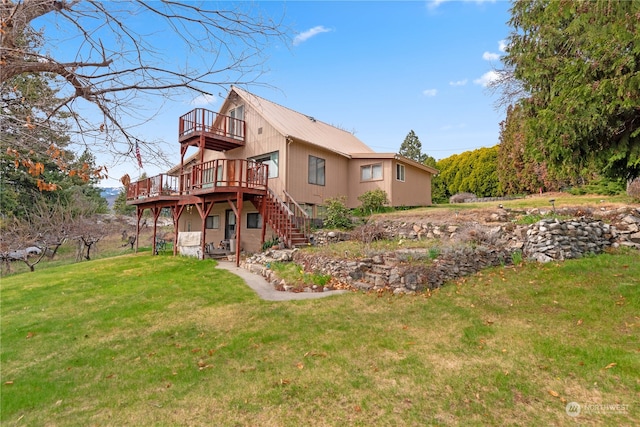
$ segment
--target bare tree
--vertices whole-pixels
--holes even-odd
[[[72,231],[72,237],[77,243],[76,261],[87,260],[91,260],[91,249],[95,250],[99,242],[104,238],[114,233],[117,233],[116,225],[110,221],[95,215],[90,217],[82,216],[76,217],[73,222]]]
[[[35,271],[35,267],[44,257],[47,252],[48,248],[42,244],[41,237],[38,231],[27,221],[15,218],[3,220],[0,232],[0,261],[6,274],[11,273],[11,262],[16,261],[20,261],[27,265],[31,272]]]
[[[49,204],[41,202],[36,205],[33,213],[29,215],[28,219],[32,230],[36,233],[38,246],[44,248],[44,252],[49,258],[53,259],[60,247],[70,238],[71,226],[73,222],[73,212],[71,208],[61,203]]]
[[[264,18],[253,3],[235,3],[231,9],[219,9],[214,7],[231,3],[197,3],[166,0],[150,2],[139,0],[124,2],[104,2],[100,0],[3,0],[0,4],[0,83],[4,84],[17,76],[31,73],[52,76],[61,96],[58,105],[46,115],[39,117],[21,117],[25,129],[42,126],[58,111],[66,111],[71,117],[77,141],[94,153],[110,154],[114,164],[134,158],[138,148],[157,164],[164,164],[158,141],[150,141],[135,134],[136,127],[151,119],[168,101],[187,94],[208,97],[231,84],[244,85],[256,83],[265,70],[265,49],[272,41],[287,42],[282,22]]]
[[[498,94],[498,98],[495,103],[496,109],[501,110],[506,110],[509,106],[514,105],[521,99],[529,96],[522,82],[516,78],[512,67],[504,67],[506,68],[492,70],[496,73],[497,78],[491,81],[488,86],[489,91],[494,94]]]

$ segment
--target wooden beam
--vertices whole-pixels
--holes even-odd
[[[227,201],[233,211],[237,218],[238,214],[238,211],[232,200],[228,198]]]
[[[266,194],[261,198],[260,213],[262,220],[261,241],[261,248],[264,243],[265,241],[266,230],[267,220],[267,213],[266,204],[267,206]]]
[[[242,224],[241,217],[242,219],[243,196],[242,192],[237,192],[237,200],[238,208],[236,212],[236,217],[237,215],[236,222],[236,266],[239,267],[240,259],[241,235],[241,230]]]
[[[176,205],[171,207],[174,230],[173,254],[175,257],[177,254],[177,247],[178,235],[179,231],[178,228],[179,224],[179,220],[183,211],[185,207],[184,205],[178,205],[176,202]]]
[[[136,234],[135,253],[139,252],[138,251],[139,245],[140,223],[140,220],[143,214],[144,210],[139,207],[141,206],[136,206],[137,223],[136,224]]]
[[[211,210],[215,202],[208,202],[204,200],[200,203],[196,203],[196,207],[201,217],[201,242],[200,240],[202,259],[204,259],[206,242],[206,235],[205,237],[206,229],[206,219],[211,211]]]
[[[154,206],[151,208],[154,220],[153,227],[153,236],[152,243],[153,241],[152,251],[152,255],[158,255],[157,250],[156,252],[157,244],[157,221],[161,212],[162,208],[157,206]]]

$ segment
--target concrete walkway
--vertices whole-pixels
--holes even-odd
[[[297,300],[316,299],[348,292],[344,290],[336,290],[324,292],[286,292],[277,290],[261,276],[250,272],[245,269],[236,266],[235,262],[223,261],[219,260],[217,267],[228,271],[238,276],[244,280],[246,284],[256,292],[261,299],[269,301],[284,301]]]

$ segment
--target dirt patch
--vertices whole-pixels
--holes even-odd
[[[491,214],[508,212],[511,217],[523,216],[533,212],[544,214],[556,210],[574,211],[578,213],[589,214],[597,210],[601,213],[631,206],[640,208],[640,204],[633,204],[618,202],[611,197],[594,195],[588,196],[573,196],[567,193],[557,192],[549,192],[541,195],[529,196],[520,199],[475,203],[463,203],[428,207],[373,216],[371,220],[387,220],[413,222],[429,222],[435,224],[459,225],[472,223],[477,224],[489,224],[495,221],[491,218]]]

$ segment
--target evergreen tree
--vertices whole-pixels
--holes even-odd
[[[595,164],[609,176],[628,178],[640,175],[640,78],[638,74],[640,55],[638,36],[640,32],[640,1],[578,1],[531,0],[514,2],[509,23],[512,28],[507,44],[507,54],[503,59],[508,71],[503,71],[502,87],[507,93],[511,81],[518,81],[526,94],[518,103],[523,109],[525,135],[539,162],[546,161],[549,166],[563,175],[579,176]]]
[[[51,88],[49,76],[44,74],[22,74],[1,84],[0,109],[4,112],[0,116],[0,126],[2,133],[0,140],[0,211],[3,215],[23,218],[33,212],[35,206],[41,202],[51,205],[62,203],[66,204],[78,201],[78,193],[94,201],[96,211],[105,211],[106,203],[94,187],[99,176],[91,172],[96,170],[94,158],[88,152],[77,158],[66,150],[70,142],[67,123],[68,116],[55,108],[59,101],[56,91]],[[50,116],[45,125],[33,125],[29,119],[25,124],[24,117]]]
[[[493,197],[503,195],[503,190],[498,178],[497,170],[498,146],[487,148],[482,148],[450,156],[437,162],[436,167],[440,172],[433,180],[432,198],[439,203],[445,202],[454,194],[464,192],[470,192],[479,197]]]
[[[113,209],[115,213],[123,215],[130,215],[134,213],[136,209],[134,205],[127,205],[126,200],[127,192],[127,188],[123,187],[120,192],[116,198],[114,202]]]
[[[419,139],[412,129],[407,135],[404,140],[400,147],[399,154],[405,157],[416,161],[421,163],[425,160],[427,156],[422,153],[422,145]]]

